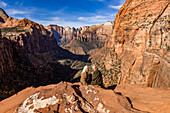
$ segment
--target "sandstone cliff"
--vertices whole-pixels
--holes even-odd
[[[1,22],[4,23],[7,19],[9,17],[1,7],[0,9],[0,13],[1,17],[0,18],[0,22]],[[1,23],[0,24],[1,27]]]
[[[158,113],[166,113],[170,112],[169,106],[170,104],[170,90],[156,89],[148,88],[137,85],[118,85],[114,91],[110,89],[103,89],[99,87],[95,86],[83,86],[78,83],[73,84],[64,82],[62,82],[56,85],[50,85],[42,87],[34,88],[33,87],[27,88],[15,95],[7,99],[0,102],[0,109],[1,113],[11,113],[32,112],[30,113],[36,112],[40,112],[44,113],[48,112],[53,113],[83,113],[87,112],[92,113],[147,113],[151,112]]]
[[[54,36],[52,32],[47,31],[43,26],[36,23],[27,19],[18,20],[12,17],[4,16],[7,14],[2,10],[0,10],[0,17],[5,19],[4,23],[0,21],[0,26],[2,37],[0,34],[0,85],[0,100],[6,98],[11,95],[27,87],[32,86],[36,87],[41,85],[45,85],[62,81],[67,80],[65,81],[70,81],[74,75],[78,70],[70,68],[71,64],[63,64],[58,61],[60,60],[69,59],[73,60],[72,63],[77,60],[86,61],[86,57],[82,56],[78,56],[74,55],[68,51],[63,49],[57,45],[57,41]]]
[[[46,28],[54,33],[54,35],[58,41],[59,45],[66,49],[75,54],[81,54],[85,55],[88,54],[89,51],[94,49],[103,47],[106,39],[110,36],[112,35],[113,27],[113,22],[111,21],[109,21],[104,24],[103,25],[99,24],[91,26],[84,26],[76,29],[74,28],[66,27],[64,28],[60,26],[54,25],[46,26]]]
[[[14,69],[14,65],[13,58],[12,59],[13,55],[13,51],[12,46],[9,40],[7,39],[3,39],[1,35],[1,30],[0,33],[0,62],[1,60],[0,65],[0,75],[2,75],[8,72],[8,71],[12,71]]]
[[[122,61],[121,66],[121,74],[119,83],[124,84],[143,84],[152,87],[169,87],[170,85],[170,41],[169,35],[170,17],[170,4],[169,0],[127,0],[123,6],[120,9],[116,17],[114,24],[113,36],[110,39],[106,44],[105,48],[109,48],[120,56]],[[110,59],[107,56],[106,59]],[[112,59],[108,60],[111,61]]]

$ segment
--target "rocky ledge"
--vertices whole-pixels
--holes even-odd
[[[118,85],[115,89],[115,87],[104,89],[97,86],[83,86],[78,83],[73,84],[64,82],[62,82],[56,85],[50,85],[42,87],[34,88],[33,87],[27,88],[11,97],[7,99],[0,102],[0,109],[1,113],[12,113],[16,112],[21,113],[31,113],[35,112],[46,113],[46,112],[51,113],[71,113],[80,112],[87,113],[85,112],[96,113],[130,113],[134,112],[136,113],[161,112],[166,113],[170,112],[168,105],[170,105],[170,90],[158,89],[149,88],[138,85]]]

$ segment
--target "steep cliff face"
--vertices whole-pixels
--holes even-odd
[[[0,22],[1,22],[4,23],[7,19],[9,17],[1,7],[0,9],[0,13],[1,17],[0,18]],[[1,23],[0,24],[1,27]]]
[[[120,77],[120,83],[124,84],[128,83],[129,84],[145,84],[151,87],[170,87],[170,49],[169,51],[170,46],[169,29],[170,23],[169,18],[170,20],[170,4],[169,0],[146,0],[148,1],[142,0],[127,0],[118,13],[115,20],[114,25],[113,35],[110,39],[106,44],[106,48],[112,48],[114,52],[121,56],[122,63],[121,66],[121,71],[122,73]]]
[[[14,64],[12,56],[13,55],[13,51],[12,46],[9,40],[5,39],[3,39],[1,35],[1,30],[0,32],[0,62],[1,60],[0,65],[0,75],[2,75],[6,73],[10,70],[10,71],[14,69]]]
[[[113,22],[111,21],[109,21],[104,24],[103,25],[99,24],[91,26],[84,26],[76,29],[74,28],[66,27],[64,28],[60,26],[54,25],[47,26],[46,28],[54,33],[54,35],[58,41],[59,45],[66,49],[75,54],[80,54],[87,55],[90,50],[103,47],[106,39],[107,39],[107,37],[111,36],[113,31]]]
[[[54,50],[58,47],[56,39],[54,37],[52,32],[48,32],[43,26],[29,20],[28,19],[18,20],[11,17],[9,17],[4,24],[3,23],[1,28],[2,32],[2,36],[17,43],[18,43],[19,46],[30,53],[30,54],[34,53],[35,54],[41,52],[53,51]]]
[[[48,28],[48,30],[53,32],[55,37],[56,38],[59,45],[63,47],[64,46],[66,45],[77,36],[77,32],[81,32],[81,29],[75,29],[74,27],[72,28],[68,27],[64,27],[55,25],[50,25],[45,27],[47,30]]]
[[[45,85],[62,81],[67,80],[65,81],[70,81],[74,75],[78,71],[75,69],[71,69],[71,64],[67,65],[60,63],[59,60],[69,59],[73,60],[72,62],[76,59],[81,59],[81,62],[84,56],[79,57],[79,56],[74,55],[68,51],[63,49],[58,46],[57,41],[54,36],[52,32],[47,31],[43,26],[36,23],[27,19],[18,20],[11,17],[8,17],[5,22],[0,22],[1,26],[0,27],[1,31],[0,40],[0,85],[0,100],[1,100],[29,86],[34,86],[36,87],[41,85]],[[3,12],[5,16],[5,14],[7,13]]]

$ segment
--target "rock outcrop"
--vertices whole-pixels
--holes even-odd
[[[120,9],[115,19],[114,24],[113,36],[106,43],[105,48],[108,48],[115,53],[118,54],[122,61],[121,66],[121,74],[119,83],[124,84],[143,84],[152,87],[170,87],[170,49],[169,51],[170,46],[169,29],[170,23],[169,18],[170,20],[170,4],[169,0],[146,0],[148,1],[140,0],[127,0],[123,6]],[[112,59],[108,60],[109,63]],[[107,56],[106,59],[110,59]]]
[[[9,16],[8,16],[2,8],[0,8],[0,13],[1,17],[0,18],[0,22],[4,23],[5,23],[5,22]],[[1,23],[0,24],[1,27]]]
[[[58,41],[59,45],[66,49],[75,54],[80,54],[87,55],[90,50],[103,47],[106,39],[112,35],[113,29],[113,22],[111,21],[109,21],[104,24],[103,25],[99,24],[91,26],[84,26],[76,29],[74,28],[66,27],[64,28],[60,26],[54,25],[46,26],[46,28],[54,33],[54,35]]]
[[[62,113],[79,113],[83,112],[83,113],[87,112],[94,113],[120,113],[124,112],[129,113],[139,113],[158,112],[160,111],[164,113],[168,113],[170,110],[168,107],[170,100],[169,95],[170,97],[170,90],[166,90],[147,88],[139,86],[130,85],[126,86],[118,85],[114,91],[110,89],[103,89],[99,87],[95,86],[83,86],[78,83],[73,84],[64,82],[62,82],[56,85],[51,85],[42,87],[34,88],[33,87],[27,88],[15,95],[7,99],[0,102],[0,109],[1,113],[11,113],[32,112],[30,113],[36,112],[40,112],[44,113],[48,112],[55,113],[55,112]]]
[[[138,110],[150,112],[148,113],[169,113],[170,111],[169,104],[170,106],[170,99],[169,101],[170,93],[169,95],[170,90],[169,88],[165,89],[159,88],[152,88],[135,84],[128,84],[124,85],[119,85],[113,90],[116,92],[120,92],[118,93],[124,96],[128,98],[127,99],[131,102],[132,107]]]
[[[0,62],[1,60],[0,65],[0,75],[4,75],[6,73],[10,71],[13,71],[14,69],[13,53],[13,49],[11,44],[9,40],[7,39],[3,39],[1,34],[1,30],[0,32]]]
[[[57,83],[61,81],[70,81],[78,70],[70,68],[71,64],[67,65],[59,63],[59,60],[69,59],[74,60],[86,61],[86,57],[82,56],[81,57],[77,56],[66,50],[65,50],[58,46],[57,41],[54,36],[52,32],[47,31],[43,26],[36,23],[27,19],[20,20],[10,17],[5,18],[6,13],[4,11],[0,11],[2,13],[2,18],[4,18],[5,22],[0,22],[0,27],[2,36],[0,38],[0,85],[0,100],[1,100],[27,87],[32,86],[38,86],[45,85],[53,83]]]

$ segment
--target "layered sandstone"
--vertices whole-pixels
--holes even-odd
[[[1,22],[4,23],[7,19],[9,17],[1,7],[0,9],[0,13],[1,17],[0,18],[0,22]],[[1,27],[1,23],[0,24]]]
[[[10,71],[14,70],[14,66],[13,57],[12,59],[13,55],[13,51],[12,46],[9,40],[7,39],[3,39],[1,35],[1,30],[0,32],[0,62],[1,60],[0,65],[0,75],[3,75],[9,71]]]
[[[120,9],[116,17],[114,24],[113,36],[110,39],[106,44],[106,48],[109,48],[120,56],[122,61],[121,66],[121,74],[119,83],[124,84],[143,84],[152,87],[170,87],[170,54],[169,47],[170,49],[169,29],[170,24],[169,20],[170,18],[169,12],[170,12],[169,0],[146,0],[148,1],[140,0],[127,0],[123,6]],[[106,59],[110,59],[107,56]]]
[[[85,61],[87,59],[83,56],[79,57],[79,56],[74,55],[68,51],[63,49],[57,45],[57,41],[54,36],[52,32],[46,30],[43,26],[36,23],[27,19],[19,20],[11,17],[7,17],[5,22],[0,22],[0,26],[2,37],[0,37],[0,85],[0,100],[4,99],[25,88],[30,86],[34,86],[36,87],[41,85],[45,85],[62,81],[67,80],[65,81],[70,81],[74,74],[78,71],[75,69],[71,69],[70,65],[61,64],[58,60],[64,59],[68,59]],[[7,13],[0,11],[0,13],[4,13],[0,17],[4,18]]]
[[[103,47],[106,39],[107,39],[107,37],[111,36],[113,31],[113,22],[111,21],[109,21],[104,24],[103,25],[99,24],[91,26],[85,26],[75,29],[76,28],[65,27],[65,28],[60,26],[54,25],[46,26],[46,30],[47,29],[53,32],[55,37],[58,41],[59,45],[63,47],[71,52],[75,54],[80,54],[87,55],[90,50]]]
[[[55,25],[49,25],[51,26],[47,26],[44,28],[48,29],[48,30],[53,32],[55,37],[57,40],[60,46],[64,46],[69,43],[70,43],[70,41],[74,39],[77,35],[77,32],[81,32],[81,29],[75,29],[74,27],[72,28],[68,27],[64,27]]]
[[[6,113],[29,112],[33,113],[34,112],[40,112],[44,113],[48,112],[55,113],[55,112],[62,113],[68,112],[73,113],[83,113],[87,112],[94,113],[120,113],[124,112],[129,113],[141,113],[156,112],[168,113],[170,110],[168,107],[170,100],[169,95],[170,97],[170,90],[155,89],[143,87],[136,85],[137,86],[131,85],[118,85],[114,91],[110,89],[103,89],[99,87],[95,86],[83,86],[78,83],[73,84],[64,82],[62,82],[56,85],[50,85],[42,87],[35,88],[31,87],[27,88],[15,95],[7,99],[0,102],[0,107],[1,113]]]

